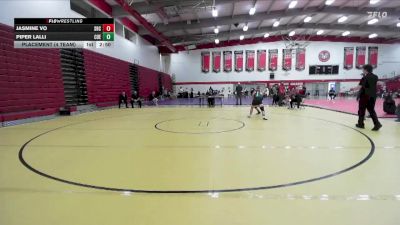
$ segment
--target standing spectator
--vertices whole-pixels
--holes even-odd
[[[368,64],[363,66],[363,71],[364,77],[360,80],[360,84],[361,88],[359,96],[359,107],[358,114],[359,118],[356,127],[361,128],[365,128],[364,123],[365,113],[367,109],[374,123],[373,131],[378,131],[382,126],[378,119],[377,115],[375,111],[375,104],[377,95],[377,91],[376,87],[377,87],[378,76],[372,73],[373,69],[371,65]]]
[[[125,92],[123,91],[119,96],[119,108],[121,108],[121,104],[123,103],[127,106],[125,107],[128,108],[127,97]]]
[[[275,84],[272,88],[272,96],[273,102],[272,100],[272,105],[278,105],[279,96],[278,95],[278,90],[276,85]]]
[[[242,94],[243,88],[240,83],[239,81],[238,86],[237,84],[235,91],[236,89],[236,105],[239,105],[239,102],[241,106],[242,104]]]
[[[283,102],[285,95],[285,91],[286,93],[285,87],[283,83],[284,82],[281,82],[278,89],[278,94],[279,98],[278,102],[279,100],[278,104],[280,107],[283,103]]]

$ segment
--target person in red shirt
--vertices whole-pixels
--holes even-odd
[[[282,105],[282,101],[284,100],[286,89],[285,91],[285,87],[282,81],[279,86],[278,91],[279,100],[278,105],[280,106]]]

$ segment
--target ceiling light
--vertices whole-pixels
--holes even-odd
[[[375,38],[379,35],[375,33],[371,34],[367,37],[371,38]]]
[[[377,23],[379,20],[376,18],[370,20],[366,23],[369,25],[371,25]]]
[[[243,40],[244,38],[244,36],[242,34],[240,37],[240,40]]]
[[[248,29],[248,25],[246,24],[245,26],[244,24],[243,31],[247,31]]]
[[[214,33],[217,34],[219,33],[219,29],[218,28],[214,28]]]
[[[400,22],[395,25],[398,27],[400,27]]]
[[[324,30],[319,30],[319,32],[318,30],[316,34],[319,35],[323,34],[324,32]]]
[[[292,0],[294,1],[291,1],[288,7],[290,8],[294,8],[297,4],[298,2],[296,0]]]
[[[370,4],[372,5],[377,3],[381,0],[370,0]]]
[[[278,27],[280,23],[279,21],[275,21],[273,24],[273,27]]]
[[[342,33],[342,36],[348,36],[350,33],[350,31],[346,31]]]
[[[268,38],[270,36],[269,33],[265,33],[267,34],[264,34],[264,38]]]
[[[215,39],[215,44],[219,44],[220,40],[219,42],[219,39]]]
[[[249,15],[254,15],[255,13],[256,9],[257,8],[253,7],[249,10]]]
[[[343,16],[338,19],[338,23],[343,23],[344,22],[349,18],[347,16]]]
[[[307,23],[311,21],[312,19],[312,17],[311,16],[307,16],[304,20],[305,23]]]
[[[218,10],[215,8],[213,8],[212,11],[212,16],[214,17],[218,17]]]
[[[335,0],[326,0],[325,4],[327,5],[331,5]]]
[[[291,31],[289,34],[289,36],[294,36],[295,35],[295,31]]]

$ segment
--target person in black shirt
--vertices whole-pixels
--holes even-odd
[[[239,105],[239,101],[241,106],[242,104],[242,94],[243,88],[240,84],[239,82],[238,85],[237,84],[235,91],[236,89],[236,105]]]
[[[372,73],[373,67],[367,64],[363,66],[363,71],[364,77],[360,81],[359,104],[358,117],[358,122],[355,127],[361,128],[365,127],[364,123],[365,113],[367,109],[374,123],[373,131],[378,131],[382,126],[378,119],[377,115],[375,111],[375,105],[377,94],[376,95],[377,89],[378,76]]]
[[[119,108],[121,108],[121,104],[123,103],[127,106],[125,107],[128,108],[127,99],[126,93],[124,92],[122,92],[119,96]]]
[[[334,100],[336,96],[336,92],[333,87],[332,89],[331,87],[331,91],[330,89],[329,94],[330,100]]]
[[[134,107],[134,103],[137,103],[140,109],[142,106],[142,102],[137,92],[138,91],[134,91],[131,96],[131,100],[130,102],[133,109]]]
[[[157,95],[155,91],[152,91],[150,95],[149,96],[149,101],[153,103],[155,106],[158,106],[158,99]]]
[[[385,95],[385,99],[383,105],[383,109],[385,113],[389,114],[394,115],[396,110],[396,104],[391,94],[389,92],[389,95],[388,93],[386,97]]]

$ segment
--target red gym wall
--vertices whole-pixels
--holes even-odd
[[[64,89],[61,70],[60,50],[56,49],[14,49],[13,45],[14,37],[13,28],[7,25],[0,24],[0,122],[54,114],[58,112],[59,108],[65,105]],[[106,105],[116,105],[119,93],[125,90],[129,95],[131,92],[131,86],[129,72],[129,63],[121,60],[87,50],[84,50],[85,72],[86,76],[89,104],[108,103],[112,103]],[[159,72],[151,69],[139,66],[140,95],[146,97],[153,91],[159,91],[158,76]],[[163,86],[169,90],[172,90],[172,82],[171,77],[167,74],[162,74]]]
[[[60,51],[57,49],[43,49],[39,50],[29,49],[14,49],[13,44],[14,38],[13,29],[8,26],[0,24],[0,114],[3,120],[14,120],[23,118],[53,114],[58,111],[59,107],[65,105],[63,81],[62,80],[60,62]],[[26,112],[24,113],[16,113],[18,112]]]
[[[131,93],[131,89],[129,73],[129,64],[128,62],[117,59],[103,55],[88,50],[84,50],[84,57],[86,80],[87,83],[88,99],[89,104],[109,102],[116,102],[119,94],[123,91],[127,92],[128,97]]]

